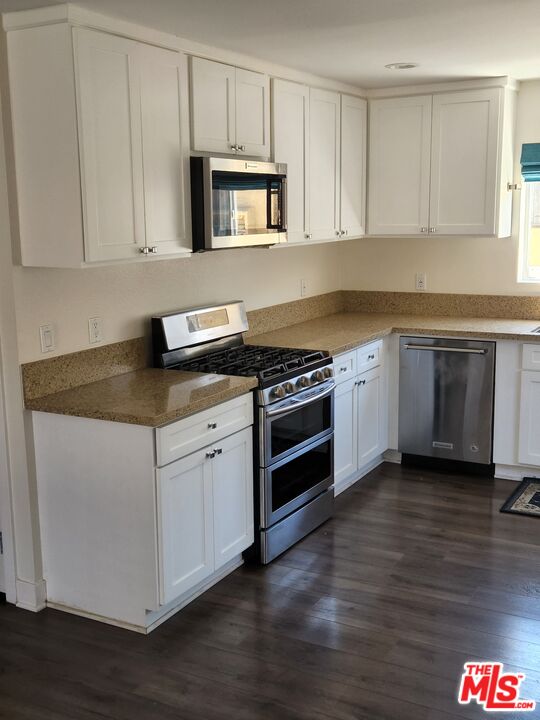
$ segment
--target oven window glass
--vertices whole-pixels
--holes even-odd
[[[304,407],[289,413],[281,417],[277,417],[271,421],[270,432],[271,458],[275,458],[293,449],[297,446],[317,436],[331,428],[331,414],[332,400],[330,395],[322,400],[315,401]]]
[[[285,463],[280,467],[272,471],[272,511],[275,512],[285,505],[329,478],[332,472],[332,442],[329,440],[305,452],[297,458]]]
[[[213,214],[213,237],[220,237],[265,234],[282,231],[282,200],[283,186],[281,177],[251,174],[212,172]]]

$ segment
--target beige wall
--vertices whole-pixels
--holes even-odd
[[[250,310],[300,298],[300,279],[307,279],[307,295],[315,295],[339,289],[341,281],[338,257],[334,246],[325,244],[312,247],[228,250],[194,255],[192,258],[71,270],[40,269],[16,267],[14,271],[20,358],[22,363],[43,358],[40,348],[39,329],[40,324],[54,323],[57,336],[57,355],[88,348],[88,317],[99,316],[103,318],[105,343],[141,336],[144,332],[145,322],[149,315],[183,307],[242,298]]]
[[[348,242],[340,248],[340,257],[343,268],[343,288],[348,289],[400,291],[413,291],[415,287],[415,272],[427,272],[427,290],[433,292],[487,294],[540,294],[540,284],[517,283],[519,210],[520,192],[514,192],[514,232],[511,238],[500,239],[455,237],[451,238],[430,237],[417,239],[401,238],[375,238]],[[522,83],[518,99],[516,134],[516,152],[518,161],[522,142],[540,142],[540,80]]]
[[[540,294],[540,285],[518,284],[517,273],[519,191],[515,198],[515,231],[513,237],[504,239],[474,238],[376,238],[304,248],[250,249],[208,253],[184,260],[151,261],[147,263],[72,270],[37,269],[16,267],[14,273],[20,360],[24,362],[42,358],[39,342],[39,324],[54,323],[57,334],[57,355],[89,347],[87,318],[97,315],[104,319],[104,343],[141,336],[145,319],[148,315],[181,307],[231,299],[245,299],[248,310],[300,298],[300,278],[306,278],[309,296],[338,289],[414,290],[415,271],[427,272],[428,292],[515,294]],[[518,105],[516,148],[523,142],[540,140],[540,80],[522,84]]]

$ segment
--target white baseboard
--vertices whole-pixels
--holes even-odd
[[[402,458],[402,453],[396,450],[388,449],[383,454],[383,460],[390,463],[401,464]]]
[[[16,587],[17,601],[16,603],[17,607],[34,612],[38,612],[46,608],[46,581],[42,580],[36,583],[20,580],[16,580]]]
[[[243,555],[238,555],[217,571],[185,594],[158,610],[146,613],[146,624],[138,625],[119,619],[98,615],[81,609],[50,601],[46,603],[48,607],[82,617],[98,621],[113,626],[143,634],[148,634],[225,577],[243,564]]]
[[[510,465],[496,464],[495,467],[495,478],[502,479],[511,480],[519,482],[525,477],[540,477],[540,468]]]
[[[366,475],[385,461],[384,456],[383,455],[379,455],[355,474],[334,485],[334,495],[336,496],[342,493],[361,479]]]

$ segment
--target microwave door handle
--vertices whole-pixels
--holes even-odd
[[[293,398],[290,399],[285,406],[282,405],[274,410],[265,411],[266,418],[276,417],[301,408],[328,396],[334,391],[335,383],[332,382],[331,386],[321,392],[311,396],[307,399],[298,401]]]
[[[280,228],[283,232],[287,231],[288,213],[288,183],[286,178],[283,178],[281,186],[281,228]]]

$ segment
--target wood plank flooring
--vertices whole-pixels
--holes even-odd
[[[521,696],[540,702],[540,521],[498,512],[515,483],[441,474],[384,464],[337,499],[335,517],[268,567],[239,569],[147,637],[50,610],[36,615],[0,604],[0,718],[8,720],[301,720],[446,720],[490,717],[476,705],[458,706],[456,695],[463,664],[467,660],[501,660],[510,668],[527,673]],[[534,712],[493,714],[506,720],[540,718],[540,708]]]

